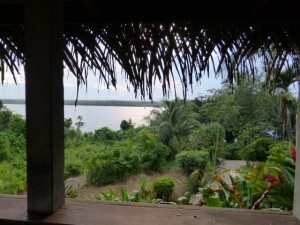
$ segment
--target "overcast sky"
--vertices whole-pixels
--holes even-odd
[[[98,82],[98,78],[91,74],[88,78],[88,91],[84,86],[80,88],[79,96],[79,100],[141,100],[139,95],[136,99],[132,90],[128,92],[127,87],[128,81],[126,81],[124,77],[118,74],[117,81],[117,90],[112,87],[108,90],[105,85]],[[5,80],[3,85],[0,85],[0,99],[25,99],[25,80],[23,74],[17,76],[17,85],[15,84],[12,76],[7,71],[6,75]],[[193,94],[190,89],[188,92],[188,98],[192,99],[201,95],[207,94],[207,90],[221,87],[221,77],[217,78],[211,74],[209,78],[206,76],[202,78],[200,83],[195,83],[193,86]],[[64,89],[65,99],[72,100],[76,99],[76,80],[74,76],[66,71],[65,70],[64,77]],[[154,101],[159,101],[163,99],[163,96],[160,85],[158,82],[153,91],[154,95]],[[175,83],[178,97],[182,98],[182,88],[178,78],[177,77]],[[174,100],[174,90],[172,90],[169,98]]]
[[[111,86],[109,90],[105,85],[98,82],[98,78],[91,74],[88,78],[88,89],[87,92],[85,86],[82,86],[79,91],[79,100],[128,100],[132,101],[141,100],[139,95],[136,99],[133,90],[128,91],[127,86],[128,83],[130,88],[129,82],[122,76],[120,72],[117,78],[117,89],[113,89],[115,88]],[[5,78],[3,86],[0,83],[0,99],[25,99],[25,79],[23,73],[17,76],[17,86],[13,79],[12,75],[7,72]],[[193,89],[193,94],[190,89],[188,92],[188,99],[193,99],[202,95],[208,94],[207,90],[213,89],[217,89],[221,87],[222,80],[221,76],[216,76],[211,73],[209,77],[205,76],[202,78],[200,83],[194,82]],[[66,70],[64,73],[64,98],[67,100],[75,100],[77,88],[76,87],[76,80],[74,76]],[[153,91],[153,101],[159,101],[163,99],[163,96],[160,84],[157,83]],[[177,97],[182,98],[182,88],[178,76],[175,81],[177,93]],[[293,84],[290,87],[290,91],[296,98],[297,94],[297,85]],[[169,99],[174,99],[175,97],[174,90],[171,90],[171,95],[170,93]],[[149,100],[147,95],[145,100]]]

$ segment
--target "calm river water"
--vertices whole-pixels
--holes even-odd
[[[72,118],[74,124],[77,120],[77,116],[82,116],[85,123],[85,126],[81,129],[86,132],[93,131],[102,127],[106,126],[114,130],[119,130],[121,121],[125,119],[126,120],[131,119],[136,126],[146,124],[146,121],[144,121],[144,117],[148,115],[153,108],[151,107],[138,107],[104,106],[89,106],[81,105],[77,106],[69,105],[65,105],[64,112],[65,110],[65,118]],[[6,107],[15,112],[24,116],[25,116],[25,105],[19,104],[6,104]]]

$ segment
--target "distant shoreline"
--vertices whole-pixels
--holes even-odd
[[[78,100],[76,105],[93,106],[111,106],[138,107],[160,107],[162,106],[162,102],[154,101],[153,102],[149,101],[131,101],[113,100]],[[25,104],[25,100],[23,99],[0,99],[3,103],[4,104]],[[75,107],[75,100],[65,100],[64,103],[66,105],[74,105]]]

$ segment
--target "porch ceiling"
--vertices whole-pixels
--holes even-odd
[[[206,0],[198,0],[196,3],[192,0],[186,0],[174,1],[168,0],[164,1],[154,0],[150,1],[144,0],[126,0],[122,1],[116,0],[64,0],[64,14],[66,23],[91,23],[98,22],[108,23],[142,21],[148,21],[152,22],[157,21],[188,21],[211,20],[244,20],[248,21],[253,19],[264,20],[299,20],[300,16],[298,12],[297,1],[269,0],[231,0],[227,1],[219,0],[210,1]],[[24,4],[27,0],[0,0],[0,24],[19,23],[24,23]]]

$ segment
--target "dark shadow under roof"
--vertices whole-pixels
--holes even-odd
[[[64,0],[64,14],[66,23],[90,23],[99,22],[103,23],[130,22],[185,21],[220,20],[237,20],[241,21],[258,20],[276,21],[281,20],[300,20],[299,8],[297,1],[283,0],[181,0],[177,1],[171,0],[90,0]],[[24,2],[27,0],[0,0],[0,24],[23,23],[24,19]]]
[[[87,75],[92,71],[109,85],[116,86],[116,63],[122,67],[126,76],[133,87],[135,94],[140,93],[142,97],[152,98],[152,88],[155,83],[160,83],[163,89],[164,96],[168,94],[174,80],[174,74],[179,76],[183,87],[183,97],[186,97],[186,91],[193,82],[213,70],[216,74],[224,70],[232,83],[237,72],[251,74],[254,78],[256,71],[257,61],[259,66],[263,65],[268,81],[272,75],[276,80],[282,68],[292,65],[299,65],[300,27],[300,14],[298,10],[297,1],[277,0],[228,0],[170,1],[154,0],[150,1],[142,0],[121,1],[113,0],[64,0],[64,37],[65,41],[64,56],[64,64],[77,78],[79,84],[85,84],[87,80]],[[0,60],[1,78],[4,78],[4,67],[8,68],[13,74],[18,74],[18,65],[24,63],[25,58],[24,47],[24,4],[27,0],[0,0]]]

